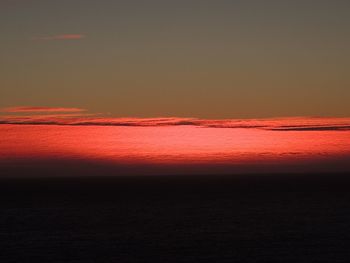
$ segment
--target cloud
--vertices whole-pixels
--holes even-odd
[[[166,117],[160,118],[108,118],[101,117],[97,118],[83,118],[70,121],[70,125],[88,125],[111,126],[169,126],[190,125],[195,126],[199,125],[198,119],[190,118]]]
[[[146,127],[165,126],[169,126],[190,125],[195,126],[199,125],[195,119],[187,118],[121,118],[117,118],[95,117],[99,114],[82,114],[61,114],[39,115],[9,115],[0,117],[0,124],[38,124],[36,125],[45,124],[63,125],[78,126],[133,126]]]
[[[82,34],[64,34],[60,35],[44,36],[43,36],[31,38],[34,40],[42,40],[46,41],[59,40],[78,40],[82,39],[86,37],[86,35]]]
[[[283,127],[279,127],[270,129],[270,130],[279,131],[325,131],[346,130],[350,130],[350,125],[331,125],[329,126],[309,126],[291,127],[287,128]]]
[[[86,111],[85,109],[77,108],[54,107],[46,107],[21,106],[17,107],[12,107],[4,108],[0,110],[1,112],[12,113],[35,113],[54,112],[82,112]]]
[[[284,118],[255,119],[246,119],[238,120],[240,119],[217,120],[203,120],[200,125],[213,128],[254,128],[266,130],[277,131],[315,131],[338,130],[350,130],[350,118],[333,118],[307,117],[288,117]]]
[[[270,119],[225,119],[215,120],[191,118],[170,117],[148,118],[121,118],[107,117],[102,114],[86,113],[86,109],[76,108],[54,107],[45,107],[22,106],[18,107],[11,107],[0,110],[0,112],[9,113],[0,117],[0,124],[49,124],[60,125],[83,126],[140,126],[144,127],[167,126],[195,126],[199,128],[219,128],[236,129],[241,128],[248,129],[257,129],[275,131],[335,131],[350,130],[350,118],[330,118],[308,117],[268,118]]]
[[[276,120],[272,119],[253,120],[212,120],[188,118],[115,118],[97,117],[93,114],[52,114],[48,115],[14,116],[4,116],[0,118],[0,123],[5,124],[50,124],[59,125],[82,126],[128,126],[149,127],[172,126],[194,126],[199,128],[232,129],[257,129],[273,131],[335,131],[350,130],[350,118],[322,118],[320,119],[306,118],[297,122],[292,120],[292,125],[290,125],[291,120],[289,118]],[[308,124],[304,124],[307,120]]]

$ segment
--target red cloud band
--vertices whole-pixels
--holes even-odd
[[[85,113],[86,109],[77,108],[57,107],[19,106],[0,109],[0,112],[13,113],[18,113],[18,115],[10,114],[7,116],[0,116],[0,124],[46,124],[69,125],[87,125],[110,126],[166,126],[189,125],[208,128],[255,128],[267,130],[286,131],[306,131],[339,130],[350,130],[350,118],[328,118],[306,117],[279,118],[265,119],[226,119],[216,120],[189,118],[168,117],[152,118],[121,118],[105,117],[100,114]]]
[[[45,36],[32,38],[35,40],[77,40],[85,38],[86,36],[82,34],[63,34],[63,35]]]

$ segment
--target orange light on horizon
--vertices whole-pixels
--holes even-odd
[[[350,131],[287,131],[265,130],[250,128],[206,128],[194,126],[129,127],[113,126],[67,126],[45,125],[6,125],[0,125],[1,142],[0,140],[0,162],[39,158],[81,160],[88,160],[120,165],[185,166],[214,166],[234,173],[236,168],[240,168],[243,172],[252,168],[259,170],[259,167],[265,167],[269,172],[269,168],[274,167],[287,172],[292,167],[302,166],[311,170],[323,167],[323,163],[337,163],[342,167],[327,167],[336,170],[350,170],[349,162],[350,158]]]

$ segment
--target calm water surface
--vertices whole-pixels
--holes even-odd
[[[54,160],[59,159],[99,161],[117,165],[129,165],[130,169],[135,165],[143,165],[155,167],[186,167],[190,170],[210,173],[225,172],[229,173],[240,172],[268,172],[276,170],[280,172],[310,171],[314,172],[325,171],[350,171],[350,131],[273,131],[250,128],[208,128],[189,126],[141,127],[89,126],[28,125],[0,125],[0,161],[3,165],[7,163],[13,163],[25,160],[48,159]]]

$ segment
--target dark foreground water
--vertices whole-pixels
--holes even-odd
[[[299,262],[325,261],[332,262],[346,262],[350,257],[350,191],[350,174],[302,175],[275,175],[214,176],[94,177],[87,178],[0,179],[0,262],[205,262],[268,262],[272,261]]]

